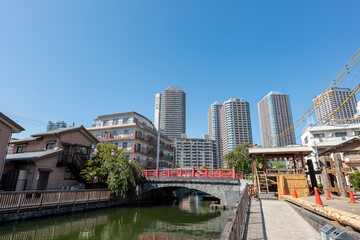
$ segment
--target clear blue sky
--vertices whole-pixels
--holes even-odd
[[[154,108],[154,95],[170,86],[179,86],[187,93],[187,132],[189,137],[200,137],[207,132],[207,110],[214,101],[227,101],[231,97],[241,97],[250,103],[254,142],[261,144],[258,117],[257,104],[269,91],[280,91],[290,95],[294,121],[298,119],[310,106],[314,96],[325,89],[360,46],[360,0],[290,0],[276,1],[254,0],[214,1],[210,0],[92,1],[85,0],[35,1],[0,1],[0,78],[1,84],[0,111],[40,121],[46,125],[34,126],[18,121],[27,130],[14,137],[26,137],[37,132],[44,131],[48,120],[56,121],[61,120],[78,125],[90,126],[98,115],[129,111],[135,111],[153,120]],[[349,80],[343,87],[352,87]],[[298,128],[297,135],[301,133],[302,128]]]

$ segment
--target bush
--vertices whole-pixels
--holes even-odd
[[[355,190],[359,190],[360,188],[360,172],[359,171],[349,174],[349,180],[353,186]]]

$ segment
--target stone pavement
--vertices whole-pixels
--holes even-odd
[[[348,203],[350,199],[348,198],[347,198],[343,200],[340,199],[326,200],[326,195],[321,195],[320,197],[324,205],[328,206],[329,207],[335,208],[339,210],[346,211],[355,214],[360,215],[360,197],[359,196],[355,196],[355,200],[359,203],[357,204]],[[309,196],[311,197],[299,197],[302,199],[307,201],[312,202],[315,204],[315,197],[313,196]]]
[[[311,240],[321,239],[320,233],[318,232],[290,207],[288,203],[284,201],[274,200],[267,200],[251,199],[250,205],[250,209],[247,221],[246,229],[244,235],[244,239],[259,240],[263,239],[274,240],[287,240],[291,239],[298,240],[304,240],[313,239]]]

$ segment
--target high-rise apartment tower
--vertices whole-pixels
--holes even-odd
[[[360,120],[347,121],[347,119],[353,118],[357,111],[357,104],[355,95],[352,96],[348,102],[346,102],[344,106],[332,116],[328,119],[341,120],[346,120],[344,121],[327,121],[325,118],[331,114],[350,96],[351,92],[350,88],[336,88],[338,89],[333,89],[325,93],[320,94],[316,96],[313,100],[313,104],[315,105],[315,114],[317,122],[317,125],[328,125],[339,124],[358,123]]]
[[[220,110],[223,104],[222,102],[218,102],[213,103],[208,110],[208,127],[209,135],[210,139],[215,140],[217,148],[217,155],[218,153],[217,159],[221,162],[222,157],[221,154],[222,145],[221,140],[221,135],[220,116]],[[219,167],[221,163],[218,163]]]
[[[262,140],[264,147],[277,147],[291,145],[295,145],[295,134],[292,127],[293,121],[291,112],[290,101],[289,96],[285,94],[278,92],[271,92],[263,98],[258,104],[258,107],[260,124]],[[289,134],[285,134],[286,131]]]
[[[164,131],[164,134],[172,140],[174,140],[181,137],[181,134],[186,132],[186,96],[185,92],[178,87],[174,87],[172,86],[163,91],[161,98],[161,124],[160,128]]]
[[[240,98],[230,98],[228,101],[224,102],[220,110],[220,120],[221,132],[222,150],[221,156],[223,156],[227,153],[232,151],[235,146],[245,143],[253,144],[252,132],[250,116],[250,110],[249,103],[244,100]]]

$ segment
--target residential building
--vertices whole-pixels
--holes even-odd
[[[221,134],[220,115],[220,110],[223,104],[222,102],[217,101],[212,104],[208,110],[208,124],[209,138],[216,141],[217,151],[217,158],[221,163],[222,155],[221,157],[222,147]],[[219,166],[220,168],[220,163]]]
[[[288,95],[278,92],[269,92],[258,104],[258,108],[260,125],[263,147],[278,147],[297,144],[295,142],[295,133],[292,125],[293,122],[290,104],[290,100]]]
[[[336,88],[320,94],[315,97],[313,101],[317,123],[318,126],[323,125],[345,124],[358,123],[359,119],[350,121],[348,120],[354,117],[357,112],[357,103],[355,95],[352,96],[349,101],[344,104],[336,113],[328,119],[335,120],[345,120],[343,121],[329,121],[325,119],[337,109],[351,94],[351,90],[348,88]]]
[[[327,149],[343,143],[354,138],[355,137],[359,136],[360,130],[360,124],[358,123],[356,124],[346,124],[315,126],[309,127],[302,133],[301,138],[302,144],[312,148],[313,153],[305,158],[307,162],[308,167],[312,168],[316,171],[320,170],[320,165],[318,157],[319,153]],[[316,180],[320,181],[320,175],[318,175]]]
[[[181,138],[177,138],[175,141],[175,164],[180,166],[182,168],[196,168],[198,169],[204,165],[205,165],[207,169],[218,169],[219,166],[216,142],[215,140],[210,140],[206,135],[203,139],[195,138],[187,138],[186,134],[183,134]]]
[[[253,144],[252,132],[250,116],[250,108],[249,103],[244,100],[240,98],[230,98],[228,101],[224,102],[220,110],[221,142],[222,140],[221,156],[223,156],[227,153],[232,151],[235,146],[245,143]]]
[[[81,168],[89,158],[92,146],[99,142],[95,137],[82,126],[76,127],[63,128],[53,131],[35,134],[28,138],[13,140],[9,143],[14,144],[13,153],[6,156],[6,162],[3,177],[4,189],[11,191],[36,190],[53,190],[68,189],[70,186],[75,185],[82,181],[80,176]]]
[[[87,129],[102,143],[110,143],[122,148],[127,158],[131,161],[139,161],[145,168],[152,169],[156,168],[157,142],[157,130],[151,121],[147,118],[135,112],[125,112],[121,113],[98,116],[95,120],[95,124]],[[173,150],[172,141],[163,134],[161,134],[160,143],[159,168],[170,168],[173,164]]]
[[[174,140],[180,137],[182,133],[186,133],[186,96],[185,92],[178,87],[174,87],[172,86],[163,91],[161,98],[161,124],[160,128],[164,130],[164,133],[169,139]]]
[[[8,149],[8,144],[11,138],[13,132],[14,133],[18,133],[25,130],[23,128],[12,120],[2,113],[0,111],[0,180],[2,179],[2,175],[5,163],[5,157],[7,153]],[[0,191],[1,189],[1,183],[0,185]]]
[[[45,131],[49,132],[47,131],[52,131],[62,128],[66,128],[67,126],[67,124],[63,121],[59,121],[55,123],[51,121],[49,121],[47,126],[47,130]]]

